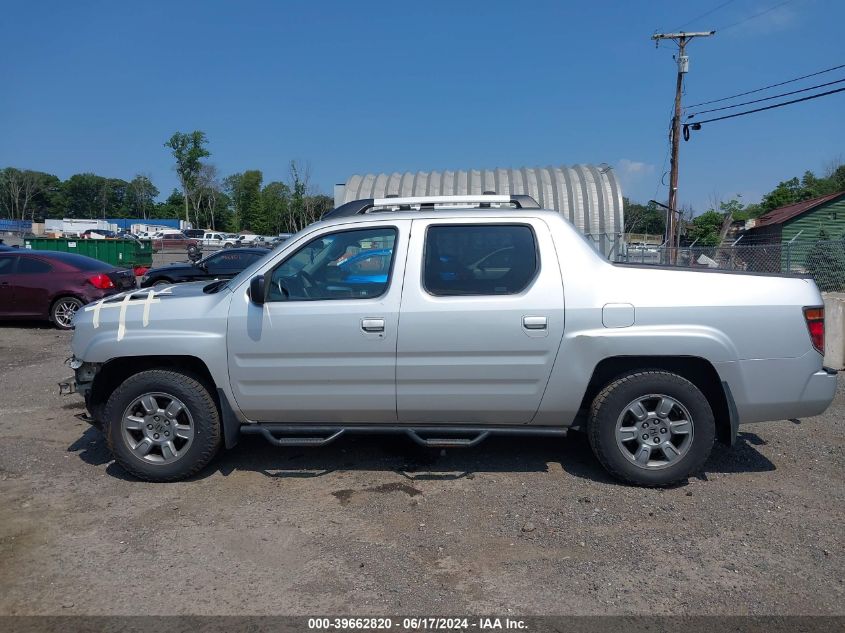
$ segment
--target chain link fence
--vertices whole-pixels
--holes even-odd
[[[675,266],[688,268],[733,270],[760,273],[791,274],[810,275],[822,291],[845,291],[845,240],[827,240],[813,242],[802,242],[704,247],[685,247],[671,248],[667,247],[626,245],[608,257],[613,261],[632,263]]]

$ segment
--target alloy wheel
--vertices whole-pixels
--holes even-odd
[[[63,328],[70,328],[72,325],[73,319],[80,306],[78,301],[71,299],[63,299],[56,306],[53,313],[56,323]]]
[[[189,450],[195,435],[195,426],[189,410],[181,400],[169,394],[161,392],[145,393],[134,399],[124,412],[122,419],[122,433],[127,445],[136,457],[150,463],[159,464],[170,463],[182,457]]]
[[[665,468],[676,462],[687,454],[693,442],[694,428],[693,420],[686,407],[676,399],[662,394],[650,394],[631,401],[624,409],[617,421],[615,433],[617,445],[625,457],[641,468],[652,470]]]

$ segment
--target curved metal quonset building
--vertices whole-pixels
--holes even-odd
[[[354,175],[343,184],[335,186],[335,206],[357,199],[380,198],[395,194],[400,196],[455,195],[479,194],[490,191],[500,194],[526,194],[535,198],[542,207],[558,211],[585,234],[591,236],[605,253],[609,253],[611,247],[623,230],[624,223],[621,189],[612,169],[606,165],[576,165],[569,167],[556,167],[428,172]]]

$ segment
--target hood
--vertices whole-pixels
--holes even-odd
[[[199,296],[204,295],[203,288],[208,285],[215,282],[209,281],[198,281],[194,282],[179,283],[157,288],[143,288],[135,289],[110,296],[102,300],[102,303],[107,304],[118,303],[124,300],[127,295],[131,296],[130,302],[148,300],[150,291],[153,291],[153,298],[161,300],[172,300],[182,298]]]
[[[72,348],[76,357],[93,362],[100,362],[119,355],[149,355],[149,344],[177,340],[187,336],[196,337],[201,330],[208,327],[225,332],[225,320],[231,293],[225,290],[207,294],[202,290],[210,282],[191,282],[156,288],[139,289],[121,293],[87,305],[75,314]],[[95,345],[102,355],[102,360],[89,351]],[[113,345],[120,345],[118,351]]]

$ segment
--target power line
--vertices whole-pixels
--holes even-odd
[[[714,36],[714,31],[701,32],[667,33],[653,34],[652,39],[658,42],[662,40],[671,40],[677,43],[679,49],[676,59],[677,64],[676,85],[672,122],[671,145],[670,179],[667,220],[667,228],[666,237],[670,246],[676,243],[675,223],[677,210],[679,173],[679,155],[680,137],[682,130],[682,98],[684,79],[689,69],[689,60],[686,54],[686,47],[694,38]]]
[[[720,31],[726,30],[742,24],[767,14],[795,0],[783,0],[783,1],[769,8],[764,10],[721,28]]]
[[[686,26],[694,23],[706,17],[731,4],[737,0],[727,0],[708,11],[686,22],[680,26],[675,29],[679,31]]]
[[[845,88],[840,88],[805,97],[746,111],[714,118],[689,124],[685,124],[685,127],[690,126],[695,126],[694,129],[704,124],[713,122],[742,116],[754,113],[777,108],[826,96],[845,91]]]
[[[762,98],[721,107],[704,110],[687,115],[687,119],[691,119],[698,115],[706,113],[721,111],[734,108],[752,104],[801,93],[820,88],[845,82],[845,78],[797,90]]]
[[[689,106],[685,109],[692,109],[704,105],[712,104],[763,91],[805,79],[843,68],[845,68],[845,64],[843,64],[792,79],[745,92],[718,99],[702,102]]]

